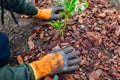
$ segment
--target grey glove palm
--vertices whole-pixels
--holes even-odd
[[[62,15],[57,13],[64,10],[63,9],[62,7],[52,7],[52,14],[50,18],[50,20],[57,19],[63,18],[62,17]]]
[[[76,59],[75,57],[81,54],[80,53],[79,51],[73,51],[73,47],[67,47],[69,48],[55,50],[50,53],[57,53],[55,54],[59,53],[62,54],[64,61],[64,65],[61,69],[57,71],[55,71],[59,73],[69,71],[75,70],[79,68],[79,66],[78,65],[74,65],[80,63],[81,61],[81,59],[80,58]]]

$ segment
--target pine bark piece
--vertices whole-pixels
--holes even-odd
[[[31,41],[28,41],[28,45],[30,50],[34,50],[35,49],[35,45],[33,41],[29,40]]]

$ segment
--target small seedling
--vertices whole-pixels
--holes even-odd
[[[73,11],[74,13],[75,4],[77,0],[71,0],[73,1],[65,0],[64,1],[64,5],[63,5],[65,12],[61,12],[59,13],[65,17],[65,22],[64,20],[65,25],[64,26],[63,31],[65,31],[67,24],[67,22],[72,13]]]
[[[70,0],[72,1],[68,0],[64,0],[63,3],[65,3],[61,6],[63,6],[65,11],[64,12],[60,12],[60,14],[62,14],[65,18],[65,19],[64,23],[65,21],[64,30],[65,31],[67,24],[67,22],[72,13],[77,12],[81,12],[85,10],[87,7],[88,9],[89,3],[86,1],[85,1],[82,3],[80,3],[80,0]],[[58,1],[58,3],[59,3],[59,2]]]
[[[62,37],[64,33],[63,29],[64,23],[62,20],[58,20],[56,21],[52,20],[50,25],[53,26],[58,29],[59,33],[61,33]]]
[[[68,20],[71,15],[76,12],[83,12],[87,7],[88,9],[89,4],[88,1],[85,0],[85,1],[81,3],[81,0],[55,0],[56,2],[64,8],[64,12],[61,12],[59,13],[65,17],[64,23],[63,32],[62,32],[64,36],[64,32],[66,28]]]

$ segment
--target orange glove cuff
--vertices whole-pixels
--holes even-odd
[[[37,15],[36,15],[32,17],[45,19],[47,20],[50,19],[50,18],[52,14],[52,9],[38,9],[38,11]]]
[[[55,73],[60,69],[63,67],[64,63],[64,61],[62,55],[57,53],[58,54],[49,54],[44,57],[41,59],[37,61],[35,61],[31,63],[30,64],[31,68],[32,67],[35,77],[35,79],[39,79],[50,74],[54,74]]]

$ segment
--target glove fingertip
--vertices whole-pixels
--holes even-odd
[[[75,65],[67,68],[69,69],[66,71],[71,71],[79,69],[79,66],[77,65]]]

